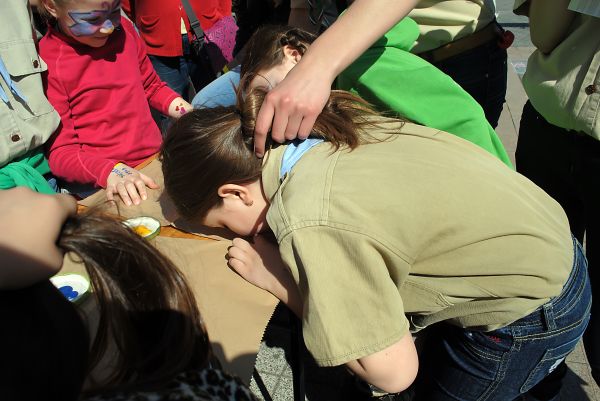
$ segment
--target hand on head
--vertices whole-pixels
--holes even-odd
[[[306,139],[309,135],[318,116],[322,111],[330,96],[332,80],[310,70],[304,69],[299,64],[289,72],[289,75],[267,94],[258,114],[256,122],[254,137],[256,155],[260,157],[264,156],[266,139],[269,131],[273,140],[280,143],[297,138]]]
[[[0,289],[25,287],[53,275],[59,271],[63,260],[63,254],[56,245],[63,224],[67,217],[76,212],[76,202],[71,196],[59,194],[55,195],[47,195],[36,193],[26,188],[16,188],[0,192],[0,208],[2,215],[0,222],[0,259],[2,263],[0,270]]]
[[[108,200],[114,200],[114,195],[116,192],[127,206],[140,204],[142,200],[147,200],[147,194],[146,187],[157,190],[158,186],[153,179],[122,163],[118,163],[110,173],[107,179],[106,194]]]

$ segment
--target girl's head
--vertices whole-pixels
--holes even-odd
[[[263,160],[256,158],[253,149],[253,139],[256,117],[266,93],[263,87],[250,91],[243,100],[238,90],[238,106],[210,108],[195,110],[184,115],[172,125],[162,145],[161,156],[165,188],[181,216],[186,219],[213,227],[224,227],[240,235],[252,235],[268,228],[266,218],[269,202],[262,190],[261,176],[263,165]],[[330,143],[335,150],[343,145],[353,150],[365,137],[362,128],[375,125],[371,117],[376,114],[360,99],[344,91],[333,91],[327,104],[315,123],[311,136],[323,138]],[[269,162],[268,152],[264,164]]]
[[[241,74],[243,78],[240,86],[243,91],[247,91],[257,87],[264,87],[268,90],[276,86],[299,61],[310,45],[317,38],[313,34],[298,28],[271,25],[259,28],[253,35],[246,45],[246,51],[242,62]]]
[[[114,30],[120,26],[121,0],[42,0],[43,11],[48,16],[55,20],[57,28],[65,35],[80,43],[93,47],[102,47],[106,42]]]
[[[0,388],[9,390],[4,394],[10,399],[39,399],[78,400],[83,383],[87,379],[84,391],[91,394],[114,391],[147,390],[164,387],[180,373],[205,367],[211,355],[209,341],[192,293],[182,273],[148,241],[142,238],[116,218],[102,214],[96,209],[69,218],[63,225],[57,244],[60,249],[77,257],[85,267],[93,289],[90,295],[99,309],[96,333],[88,336],[88,331],[96,327],[93,318],[85,328],[82,315],[87,316],[88,308],[76,309],[48,280],[22,290],[0,291],[0,307],[5,325],[0,336],[2,355],[9,361],[0,372],[4,373],[0,379]],[[95,376],[97,366],[103,377]],[[12,383],[6,380],[15,377]]]

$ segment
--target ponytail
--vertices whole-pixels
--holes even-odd
[[[239,89],[237,106],[209,108],[191,111],[183,116],[171,126],[163,143],[160,154],[165,185],[165,189],[182,217],[193,220],[204,218],[209,210],[222,204],[217,192],[220,186],[229,183],[241,184],[256,181],[261,177],[262,161],[254,156],[253,145],[254,129],[258,113],[266,94],[263,88],[255,88],[242,100]],[[370,139],[366,129],[377,125],[378,114],[371,109],[365,101],[347,92],[341,91],[332,91],[330,98],[315,123],[310,137],[322,138],[329,142],[334,150],[344,146],[351,150]]]

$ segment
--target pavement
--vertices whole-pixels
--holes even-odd
[[[303,397],[297,393],[298,386],[294,387],[294,378],[290,362],[298,360],[298,353],[294,351],[294,346],[298,346],[298,341],[290,327],[292,318],[284,307],[279,307],[267,329],[256,362],[254,376],[251,383],[251,390],[260,400],[271,401],[286,401],[299,400]],[[496,130],[513,162],[518,136],[518,131],[522,109],[527,97],[520,80],[526,68],[528,56],[535,50],[529,39],[529,28],[527,18],[514,15],[512,11],[513,0],[497,0],[498,20],[505,28],[511,30],[515,35],[515,41],[508,51],[508,86],[505,105]],[[356,390],[351,384],[353,380],[343,368],[318,368],[307,351],[301,347],[302,373],[305,385],[305,399],[312,401],[350,401]],[[567,358],[568,373],[561,392],[561,401],[600,401],[600,389],[591,377],[590,370],[581,342]],[[293,364],[295,373],[299,372],[298,363]]]

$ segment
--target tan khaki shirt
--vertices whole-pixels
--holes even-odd
[[[434,49],[453,41],[469,35],[483,28],[495,19],[495,8],[492,0],[421,0],[409,15],[419,24],[420,35],[415,45],[411,51],[415,54]]]
[[[303,300],[303,331],[306,345],[320,365],[334,366],[377,352],[396,342],[411,329],[417,330],[439,321],[447,321],[457,326],[490,330],[504,326],[526,315],[559,294],[572,268],[573,250],[568,221],[560,205],[530,181],[472,143],[447,133],[408,123],[402,127],[394,122],[389,127],[399,134],[387,135],[381,130],[371,131],[380,139],[393,138],[383,142],[363,145],[351,152],[344,150],[333,152],[328,143],[322,143],[307,151],[281,182],[278,174],[285,145],[268,152],[262,178],[266,195],[272,201],[266,217],[278,240],[281,254],[298,284]]]
[[[34,40],[30,15],[28,11],[28,0],[1,0],[0,5],[0,56],[8,71],[13,82],[24,96],[26,100],[21,99],[13,94],[4,79],[0,75],[0,85],[9,98],[8,104],[0,99],[0,167],[31,150],[44,144],[59,124],[60,119],[44,95],[41,75],[47,68],[43,60],[38,56]]]
[[[522,82],[530,101],[537,111],[549,122],[559,127],[588,134],[596,139],[600,140],[600,126],[599,122],[600,108],[600,18],[584,14],[576,14],[570,27],[570,31],[564,40],[549,54],[544,54],[538,50],[534,51],[530,57]],[[516,9],[526,3],[528,0],[516,0],[514,8]]]

